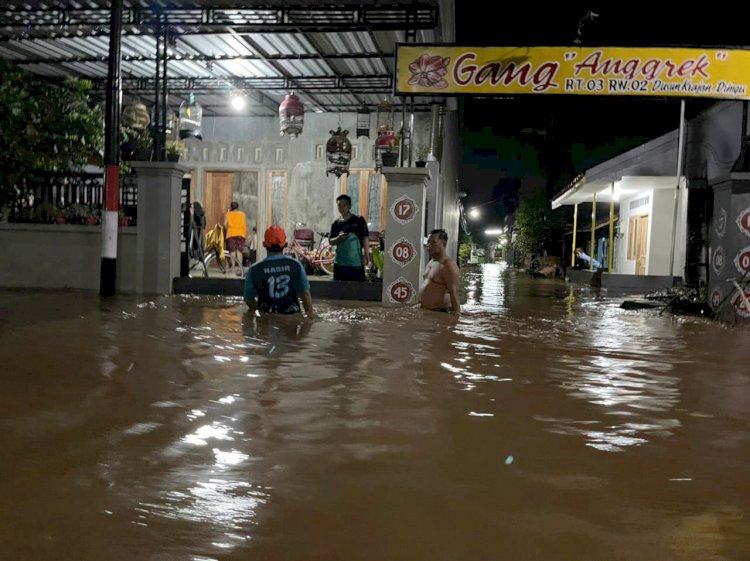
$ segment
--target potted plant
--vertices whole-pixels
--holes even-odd
[[[397,165],[398,161],[400,138],[397,132],[385,127],[378,129],[377,137],[375,141],[376,150],[380,152],[383,166],[388,167],[393,167]]]
[[[84,204],[74,203],[67,208],[67,213],[68,221],[73,224],[85,224],[89,223],[89,218],[91,215],[91,210],[89,206]]]
[[[118,214],[118,226],[129,226],[130,224],[131,217],[126,214],[123,209],[119,209]]]
[[[187,147],[182,141],[178,140],[168,140],[165,145],[166,151],[166,157],[167,161],[172,161],[176,162],[183,159],[187,156]]]
[[[121,130],[122,141],[121,145],[122,159],[125,161],[149,161],[151,157],[153,142],[151,135],[147,127],[142,129],[124,126]]]

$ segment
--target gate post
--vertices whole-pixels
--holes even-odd
[[[173,162],[132,162],[136,173],[138,188],[137,238],[136,253],[136,294],[165,294],[173,292],[173,279],[180,275],[180,240],[183,220],[181,208],[181,199],[182,179],[188,168]]]
[[[385,242],[385,261],[383,275],[382,303],[392,305],[412,305],[418,303],[418,295],[423,267],[422,255],[424,251],[426,186],[431,174],[427,168],[391,168],[387,167],[382,169],[388,183],[387,190]]]

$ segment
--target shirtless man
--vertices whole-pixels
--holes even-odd
[[[447,233],[441,229],[431,231],[428,241],[428,249],[431,259],[423,275],[424,280],[420,292],[420,304],[422,308],[433,310],[450,312],[456,314],[460,313],[460,307],[458,293],[458,284],[459,270],[456,264],[446,253]]]

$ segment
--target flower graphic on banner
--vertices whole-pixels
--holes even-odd
[[[412,75],[407,83],[410,85],[417,85],[425,87],[446,88],[449,83],[443,78],[447,72],[447,68],[450,61],[450,57],[433,56],[428,54],[424,54],[409,64],[409,70]]]

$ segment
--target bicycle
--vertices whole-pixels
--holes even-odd
[[[291,243],[284,249],[284,254],[295,258],[301,262],[309,275],[318,272],[327,275],[332,275],[335,256],[335,248],[328,242],[329,232],[318,232],[320,239],[317,249],[308,248],[301,244],[300,241],[310,242],[311,247],[314,242],[314,232],[307,230],[301,230],[297,227]],[[296,223],[295,226],[300,227],[304,227],[305,223]]]
[[[221,274],[226,274],[227,270],[225,263],[230,263],[232,267],[241,272],[240,278],[244,278],[246,271],[242,264],[235,256],[223,248],[223,241],[219,242],[219,236],[223,236],[223,229],[220,225],[216,225],[205,237],[204,243],[198,245],[197,240],[204,240],[203,231],[206,226],[198,227],[191,234],[190,248],[191,247],[190,257],[196,262],[191,265],[189,270],[192,270],[200,264],[203,269],[203,275],[206,279],[210,276],[209,271],[210,268],[218,268]]]

